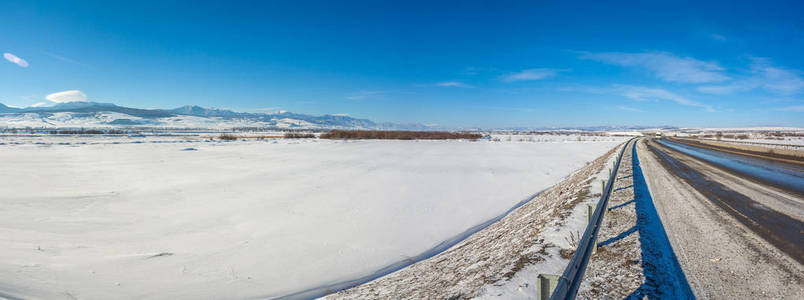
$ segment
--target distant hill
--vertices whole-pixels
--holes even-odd
[[[0,104],[0,113],[8,113],[17,112],[21,110],[22,109],[9,107],[1,103]]]
[[[46,107],[15,108],[0,104],[0,127],[82,127],[86,128],[101,127],[158,127],[181,128],[205,128],[216,129],[238,127],[264,127],[310,129],[378,129],[401,130],[427,130],[432,128],[419,124],[376,123],[370,120],[340,115],[325,115],[317,116],[287,112],[271,113],[258,113],[238,112],[224,109],[206,108],[194,105],[183,106],[175,109],[143,109],[126,107],[108,103],[86,102],[69,102]]]

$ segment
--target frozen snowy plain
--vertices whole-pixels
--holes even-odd
[[[564,138],[536,138],[525,141],[356,141],[284,140],[212,142],[182,138],[151,143],[146,139],[98,137],[52,138],[6,138],[0,148],[0,191],[0,297],[97,299],[116,298],[234,298],[273,297],[323,284],[355,278],[417,254],[470,227],[497,216],[525,198],[552,185],[627,138],[597,137],[592,140],[568,136]]]

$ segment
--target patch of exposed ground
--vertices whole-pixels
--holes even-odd
[[[622,146],[617,146],[585,167],[572,174],[568,178],[537,196],[499,221],[476,233],[447,251],[371,282],[326,296],[327,299],[465,299],[480,296],[485,286],[501,284],[510,279],[523,269],[544,260],[558,250],[556,246],[547,242],[540,236],[545,228],[553,224],[562,222],[576,205],[587,198],[593,176],[602,170],[609,159]]]

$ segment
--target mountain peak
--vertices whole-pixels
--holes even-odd
[[[197,116],[212,117],[234,117],[241,113],[239,113],[229,110],[213,108],[206,108],[196,105],[185,105],[175,109],[167,110],[173,113]]]
[[[0,103],[0,113],[4,113],[17,112],[21,111],[22,109],[14,107],[10,107],[4,104]]]
[[[74,109],[92,107],[98,106],[99,107],[116,107],[117,105],[110,103],[91,102],[87,101],[78,101],[74,102],[69,102],[59,103],[52,106],[46,107],[37,107],[43,109]]]

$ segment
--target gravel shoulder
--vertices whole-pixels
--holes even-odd
[[[637,229],[637,213],[635,207],[631,145],[623,154],[622,161],[618,170],[612,193],[609,200],[608,208],[603,219],[597,240],[598,244],[597,252],[592,255],[578,293],[577,299],[625,298],[640,287],[645,282],[645,278],[641,262],[642,254],[640,239],[640,233]]]
[[[801,274],[804,274],[804,266],[783,253],[713,203],[709,199],[663,167],[657,156],[646,147],[645,142],[639,142],[637,148],[638,153],[647,184],[658,212],[682,269],[696,297],[707,299],[765,298],[786,299],[795,299],[804,294],[804,287]],[[714,178],[719,179],[740,180],[723,174],[717,174]],[[752,186],[747,183],[733,182],[728,186],[746,186]],[[775,194],[767,191],[751,195],[758,197],[764,194]],[[717,171],[706,169],[711,174]]]

